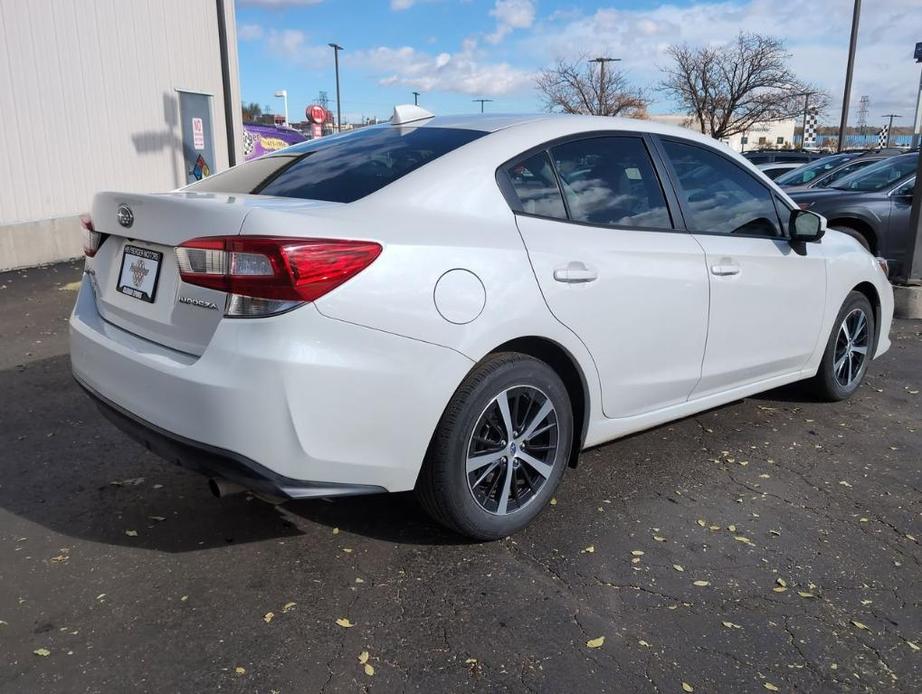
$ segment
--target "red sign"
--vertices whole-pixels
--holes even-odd
[[[305,114],[309,120],[314,123],[321,124],[324,122],[327,114],[326,109],[319,105],[314,104],[306,108]]]

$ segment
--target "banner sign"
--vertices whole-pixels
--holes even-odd
[[[269,125],[249,124],[244,124],[244,154],[246,160],[250,160],[306,140],[305,136],[290,128],[280,128]]]

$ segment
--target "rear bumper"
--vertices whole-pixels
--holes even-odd
[[[102,414],[125,434],[165,460],[210,477],[223,479],[237,484],[247,489],[273,497],[284,499],[310,498],[370,494],[387,492],[383,487],[368,485],[326,483],[292,479],[278,474],[256,462],[236,453],[186,439],[161,429],[136,417],[105,399],[75,377],[78,383],[93,400]]]
[[[118,425],[165,457],[248,486],[268,484],[284,496],[331,496],[334,489],[404,491],[413,487],[433,431],[452,393],[472,366],[472,362],[453,350],[324,317],[311,304],[272,319],[222,319],[202,356],[187,355],[139,337],[107,322],[98,314],[93,288],[85,275],[70,322],[71,363],[74,376],[93,396],[129,422],[115,418]]]

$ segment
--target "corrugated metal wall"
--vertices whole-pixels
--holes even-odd
[[[0,0],[0,225],[70,215],[88,209],[94,192],[105,189],[146,192],[172,189],[184,184],[177,88],[213,94],[214,140],[218,170],[226,167],[228,162],[216,0]]]

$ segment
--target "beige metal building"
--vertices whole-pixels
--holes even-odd
[[[729,147],[738,152],[746,151],[754,149],[777,148],[781,149],[794,147],[794,136],[796,123],[794,119],[788,119],[777,121],[769,121],[757,123],[745,133],[732,136],[724,141]],[[696,125],[690,117],[683,115],[663,114],[665,115],[650,115],[649,118],[654,121],[685,127],[697,130]]]
[[[233,0],[0,0],[0,270],[51,262],[82,255],[77,215],[89,209],[93,194],[100,189],[145,192],[170,190],[235,163],[243,136]]]

